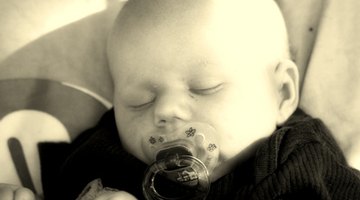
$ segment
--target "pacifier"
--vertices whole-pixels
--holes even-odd
[[[149,144],[153,154],[154,163],[149,166],[145,175],[143,182],[143,191],[144,195],[147,200],[192,200],[205,199],[210,189],[211,180],[209,176],[216,166],[218,162],[219,150],[215,137],[215,129],[209,125],[204,123],[190,123],[172,133],[164,135],[153,136],[149,138]]]

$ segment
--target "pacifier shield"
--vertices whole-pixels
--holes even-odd
[[[153,155],[154,162],[149,167],[145,175],[143,182],[143,192],[145,197],[149,200],[194,200],[205,199],[210,189],[210,180],[209,173],[217,166],[219,153],[219,149],[217,145],[216,134],[215,129],[210,125],[203,123],[196,122],[190,123],[178,129],[171,133],[154,135],[149,138],[149,146]]]

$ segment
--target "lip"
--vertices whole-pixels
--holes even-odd
[[[162,144],[156,147],[154,151],[154,157],[153,155],[154,161],[167,158],[168,156],[177,155],[185,155],[196,156],[196,152],[194,148],[195,148],[191,142],[181,139],[177,139],[179,140],[170,141]]]
[[[174,144],[172,145],[166,145],[165,147],[161,148],[156,152],[155,156],[155,160],[158,160],[167,159],[168,157],[178,155],[176,156],[184,155],[193,156],[191,149],[184,145],[180,144]]]

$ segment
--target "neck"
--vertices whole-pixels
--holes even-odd
[[[213,171],[210,175],[210,178],[212,183],[234,170],[238,165],[240,165],[246,161],[252,156],[255,154],[258,148],[263,142],[266,138],[263,138],[256,141],[247,147],[233,158],[227,160],[223,159],[220,159],[220,163]]]

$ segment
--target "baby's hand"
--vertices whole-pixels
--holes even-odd
[[[0,184],[0,200],[36,200],[34,193],[29,189],[19,186],[9,184],[1,183]]]
[[[105,192],[95,198],[94,200],[136,200],[136,198],[134,196],[127,192],[123,191],[107,191],[109,192]]]
[[[84,190],[83,191],[76,200],[136,200],[136,198],[132,195],[130,193],[112,188],[107,187],[103,187],[101,179],[96,179],[92,181],[84,188]]]

